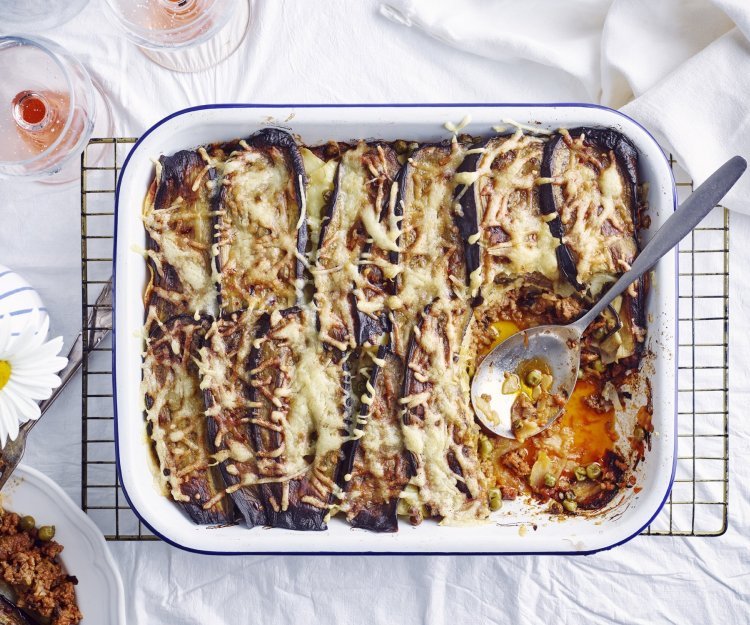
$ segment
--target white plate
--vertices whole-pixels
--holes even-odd
[[[21,464],[13,473],[2,492],[2,505],[5,510],[34,517],[38,525],[54,525],[56,529],[55,540],[63,546],[64,550],[59,557],[68,573],[77,577],[76,596],[79,607],[84,616],[81,625],[125,625],[124,591],[119,572],[102,535],[91,519],[73,502],[61,488],[50,479],[36,470]]]
[[[113,359],[118,466],[126,495],[135,511],[151,530],[172,544],[188,550],[218,553],[298,552],[317,553],[344,552],[459,553],[588,553],[621,544],[640,532],[655,517],[665,501],[673,479],[676,453],[676,309],[677,251],[666,256],[657,267],[647,305],[649,320],[649,348],[656,354],[652,379],[655,435],[652,449],[637,470],[640,492],[630,489],[615,499],[619,503],[594,519],[576,517],[560,522],[519,501],[506,503],[490,523],[468,527],[442,527],[428,520],[415,529],[402,521],[398,534],[377,534],[352,528],[335,518],[325,532],[299,532],[238,526],[218,529],[194,525],[180,509],[157,491],[150,470],[140,394],[143,310],[142,297],[148,274],[142,257],[132,251],[147,246],[141,216],[143,199],[153,175],[153,158],[197,145],[242,137],[273,123],[290,129],[310,145],[334,139],[347,141],[358,138],[440,140],[451,137],[442,125],[447,121],[459,122],[467,113],[473,117],[465,132],[486,135],[504,119],[545,127],[608,126],[622,131],[639,148],[641,178],[649,184],[650,214],[653,233],[675,209],[675,188],[668,162],[655,140],[638,123],[615,111],[590,105],[458,105],[363,105],[343,106],[245,105],[213,105],[180,111],[155,124],[137,143],[124,164],[117,192],[115,251],[115,327]]]

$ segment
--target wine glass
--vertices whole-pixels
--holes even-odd
[[[82,151],[93,131],[96,109],[95,90],[89,75],[81,63],[61,47],[46,39],[9,36],[0,38],[0,157],[0,178],[24,176],[43,178],[51,182],[65,182],[77,177],[77,170],[73,165],[62,175],[58,174],[65,165],[71,163]]]
[[[214,66],[232,54],[244,38],[249,20],[249,0],[139,0],[105,0],[106,11],[111,20],[152,60],[169,69],[184,72],[195,72]]]
[[[88,0],[0,0],[0,34],[10,34],[19,32],[28,33],[49,30],[61,25],[76,16],[88,2]]]

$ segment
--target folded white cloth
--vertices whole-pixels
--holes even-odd
[[[457,48],[498,61],[521,59],[538,63],[578,79],[588,100],[617,108],[644,124],[679,160],[697,183],[734,154],[750,156],[750,3],[746,0],[571,0],[467,0],[457,3],[452,0],[391,0],[380,7],[384,16],[405,25],[420,28],[430,35]],[[746,175],[724,200],[728,207],[750,214],[750,175]]]

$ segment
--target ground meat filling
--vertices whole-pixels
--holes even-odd
[[[25,530],[20,529],[20,515],[10,512],[2,512],[0,519],[0,576],[12,588],[16,595],[12,598],[17,607],[44,618],[52,625],[76,625],[81,621],[82,615],[76,603],[75,590],[77,579],[65,573],[57,557],[63,550],[63,546],[53,540],[44,542],[38,539],[36,528]]]

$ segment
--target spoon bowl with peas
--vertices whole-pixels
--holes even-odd
[[[656,233],[634,261],[630,269],[624,273],[589,311],[570,325],[545,325],[518,332],[499,344],[488,353],[475,372],[471,386],[471,401],[479,420],[491,431],[500,436],[521,440],[538,433],[552,425],[562,412],[576,384],[580,362],[582,335],[589,325],[631,284],[650,269],[696,227],[726,194],[743,174],[747,166],[745,159],[736,155],[718,169],[685,200]]]

